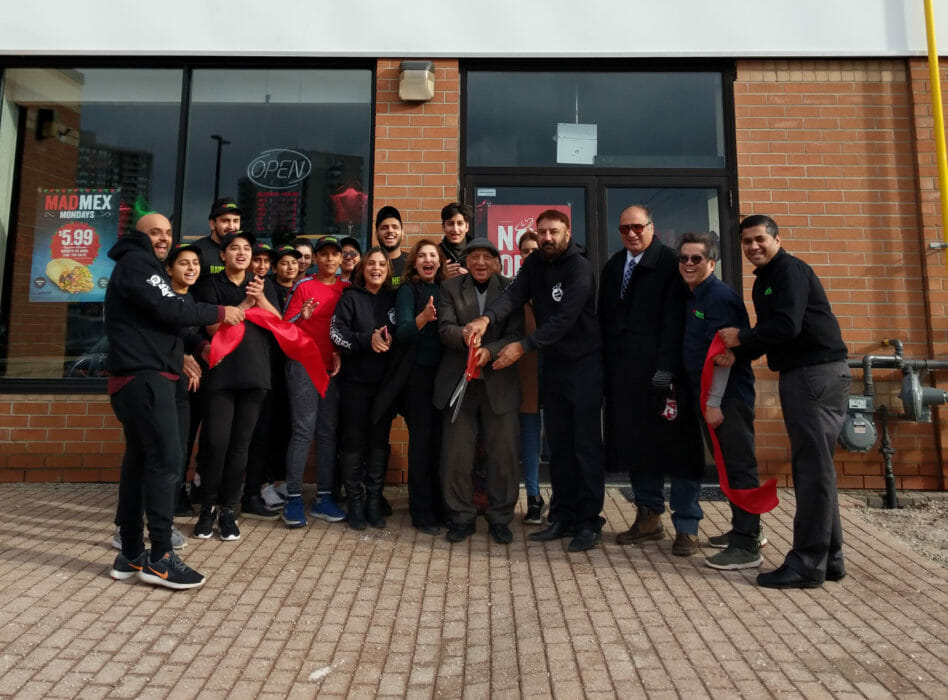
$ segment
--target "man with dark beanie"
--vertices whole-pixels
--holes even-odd
[[[378,244],[387,254],[392,267],[392,285],[397,288],[401,282],[404,271],[406,259],[402,252],[401,248],[404,238],[401,216],[399,210],[392,206],[383,206],[376,215],[375,226],[376,237]]]
[[[188,295],[176,295],[162,261],[168,254],[173,239],[170,222],[162,215],[151,211],[139,218],[135,230],[120,238],[108,253],[116,263],[106,291],[105,304],[106,331],[110,350],[108,391],[113,409],[123,426],[126,448],[121,469],[116,523],[121,529],[122,550],[117,556],[109,575],[119,581],[137,576],[143,581],[173,589],[186,589],[203,585],[205,578],[182,562],[172,548],[171,530],[176,488],[183,457],[176,403],[176,385],[183,370],[183,344],[178,329],[222,322],[235,325],[245,318],[240,308],[197,303]],[[151,553],[144,549],[142,512],[147,516]]]

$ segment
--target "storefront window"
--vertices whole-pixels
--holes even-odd
[[[105,345],[102,310],[105,288],[113,266],[106,253],[128,224],[131,207],[139,196],[159,211],[173,211],[182,72],[168,70],[78,69],[13,69],[5,72],[0,117],[0,160],[8,170],[0,180],[0,242],[6,259],[13,262],[3,272],[3,315],[0,330],[0,374],[14,378],[50,378],[99,376],[104,372]],[[18,200],[13,202],[11,181],[18,182]],[[5,248],[12,244],[12,257]]]
[[[477,70],[467,73],[466,119],[468,167],[556,167],[587,166],[621,168],[722,168],[726,165],[721,73],[715,72],[506,72]]]
[[[368,230],[367,200],[370,181],[373,74],[371,70],[208,70],[181,66],[175,69],[19,68],[4,70],[0,108],[0,254],[7,264],[0,268],[0,377],[11,379],[55,379],[105,376],[107,353],[103,314],[104,294],[113,265],[106,252],[131,224],[136,199],[169,216],[177,234],[188,240],[208,234],[207,215],[216,196],[235,196],[245,212],[243,227],[267,242],[281,243],[299,235],[348,234],[365,241]],[[189,99],[181,103],[187,77],[191,88]],[[178,130],[183,120],[189,127],[184,140]]]
[[[282,244],[300,235],[350,235],[364,240],[367,232],[367,189],[370,179],[372,74],[367,70],[194,70],[189,121],[183,232],[189,237],[207,235],[207,215],[216,195],[236,197],[244,213],[241,227],[270,243]]]

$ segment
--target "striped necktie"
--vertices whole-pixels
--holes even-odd
[[[624,298],[634,269],[636,265],[636,261],[634,259],[630,259],[627,264],[625,270],[622,281],[620,294],[620,298]]]

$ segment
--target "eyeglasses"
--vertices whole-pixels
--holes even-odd
[[[703,255],[695,254],[690,256],[686,255],[679,255],[678,260],[679,264],[684,264],[691,263],[697,265],[704,261],[707,258]]]
[[[343,251],[342,253],[342,257],[345,258],[354,258],[359,257],[359,253],[355,251]]]
[[[639,234],[643,233],[646,227],[652,224],[652,221],[645,224],[630,224],[620,225],[618,229],[621,235],[626,235],[630,233],[630,231]]]

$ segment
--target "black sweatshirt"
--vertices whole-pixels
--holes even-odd
[[[842,339],[839,324],[833,313],[822,285],[809,265],[780,249],[770,262],[754,271],[756,275],[752,295],[757,317],[755,328],[740,330],[739,341],[755,359],[766,352],[768,368],[776,372],[847,359],[848,349]]]
[[[195,302],[189,295],[179,295],[174,292],[163,263],[155,256],[151,241],[146,234],[136,231],[123,236],[113,245],[108,254],[116,263],[106,291],[104,308],[106,329],[109,345],[108,367],[112,376],[130,376],[145,371],[153,371],[177,374],[182,373],[183,351],[181,330],[189,326],[210,325],[223,320],[224,312],[221,306]]]
[[[484,312],[492,323],[501,321],[515,311],[521,310],[526,302],[532,300],[537,329],[521,341],[526,351],[540,349],[544,355],[552,359],[573,360],[601,350],[601,337],[599,324],[595,314],[596,288],[593,267],[582,254],[576,243],[571,240],[563,253],[552,262],[548,262],[540,251],[526,258],[513,282]]]
[[[359,286],[350,285],[345,288],[336,306],[330,328],[330,338],[343,356],[340,377],[345,381],[361,383],[379,383],[385,376],[389,366],[391,352],[377,353],[371,348],[371,338],[375,329],[387,326],[390,338],[394,339],[396,322],[395,309],[395,293],[389,289],[383,289],[374,294]]]

